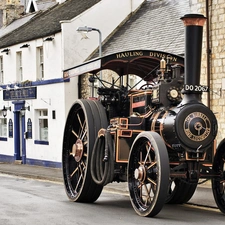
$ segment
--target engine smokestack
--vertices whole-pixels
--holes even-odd
[[[197,14],[188,14],[181,18],[185,26],[185,69],[184,90],[184,94],[197,94],[196,91],[196,87],[198,88],[200,84],[201,59],[202,47],[202,41],[203,27],[206,19],[203,15]],[[198,95],[196,96],[199,96],[199,91],[197,90],[198,91]]]

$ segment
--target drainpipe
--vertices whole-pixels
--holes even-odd
[[[207,55],[206,53],[207,57],[206,57],[207,59],[207,86],[210,87],[211,68],[210,64],[211,50],[210,48],[209,31],[209,2],[210,1],[206,0],[206,19],[207,17],[206,26],[206,36],[207,34],[206,41],[206,49]],[[210,92],[208,92],[207,97],[207,105],[209,109],[210,107]]]

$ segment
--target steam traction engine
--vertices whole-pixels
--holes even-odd
[[[202,42],[202,32],[205,19],[202,15],[191,14],[185,15],[182,19],[186,28],[185,41],[185,64],[182,57],[167,53],[150,51],[146,57],[144,51],[119,53],[114,54],[116,60],[105,57],[65,71],[68,76],[75,75],[88,70],[94,75],[102,69],[112,69],[118,73],[120,81],[125,73],[124,64],[130,63],[127,70],[128,74],[136,74],[148,82],[139,89],[129,88],[129,85],[124,86],[122,81],[119,86],[113,81],[110,87],[102,86],[98,88],[99,100],[78,99],[70,109],[65,126],[63,144],[63,170],[65,189],[70,200],[80,202],[93,202],[97,200],[104,186],[114,181],[119,182],[127,182],[132,205],[137,214],[141,216],[154,216],[159,213],[165,203],[174,203],[179,204],[187,202],[193,195],[199,180],[204,180],[212,179],[212,188],[216,202],[220,210],[225,214],[225,174],[224,170],[225,148],[225,141],[222,142],[215,151],[215,138],[217,134],[217,121],[211,110],[201,103],[202,92],[208,91],[208,87],[200,85],[201,50]],[[150,67],[154,69],[147,73],[143,70]]]

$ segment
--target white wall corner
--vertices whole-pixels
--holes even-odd
[[[81,63],[88,58],[93,51],[99,46],[99,37],[97,32],[91,32],[87,33],[87,38],[83,38],[80,33],[76,31],[77,27],[86,26],[98,29],[102,32],[102,42],[133,12],[138,9],[145,0],[112,0],[103,0],[101,1],[85,11],[81,14],[69,21],[61,21],[62,31],[63,65],[62,63],[63,69],[66,69],[77,65]]]
[[[131,8],[131,12],[134,12],[141,7],[141,5],[147,0],[130,0]]]

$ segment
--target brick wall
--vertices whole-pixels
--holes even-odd
[[[210,59],[210,88],[211,90],[209,94],[210,100],[211,109],[216,115],[218,122],[218,133],[217,137],[218,143],[225,137],[225,90],[222,90],[222,80],[225,80],[225,28],[224,30],[225,22],[225,0],[214,0],[209,2],[209,16],[208,20],[209,26],[209,43],[211,52]],[[206,43],[206,26],[205,24],[204,31],[203,45],[202,56],[201,83],[202,84],[206,84],[207,74],[207,66]],[[202,14],[206,16],[206,0],[192,0],[191,3],[192,11]],[[203,102],[206,103],[206,95],[203,95]]]

